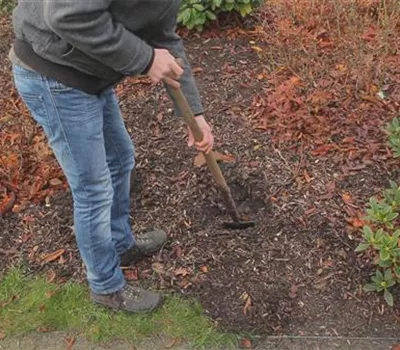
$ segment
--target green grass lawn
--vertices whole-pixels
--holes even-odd
[[[184,340],[194,347],[209,348],[213,346],[234,346],[237,342],[237,336],[220,332],[215,329],[212,322],[203,315],[201,307],[197,302],[184,300],[175,296],[167,296],[164,306],[154,313],[146,315],[135,315],[122,312],[116,313],[90,303],[88,288],[79,284],[71,283],[60,285],[49,283],[42,277],[25,277],[21,270],[13,269],[4,276],[0,283],[0,331],[8,336],[25,334],[34,331],[61,331],[77,333],[93,341],[107,342],[113,340],[140,341],[152,336],[159,335]]]

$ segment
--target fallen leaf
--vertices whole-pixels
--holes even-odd
[[[240,347],[243,349],[252,349],[252,345],[251,341],[247,338],[243,338],[240,342]]]
[[[195,74],[203,71],[203,68],[199,67],[194,67],[192,70],[193,74],[194,72]]]
[[[45,304],[40,304],[42,305],[39,305],[38,309],[40,313],[44,311],[46,307]]]
[[[377,36],[377,29],[373,27],[369,27],[364,33],[362,37],[363,40],[371,42],[372,41],[374,41]]]
[[[35,245],[30,252],[28,256],[29,260],[32,260],[35,255],[39,249],[40,247],[39,245]]]
[[[400,344],[397,344],[393,345],[393,346],[392,350],[400,350]]]
[[[192,272],[191,271],[189,268],[185,268],[181,267],[182,268],[177,268],[174,272],[175,276],[183,276],[183,277],[188,275]]]
[[[48,254],[42,259],[42,263],[45,264],[53,261],[57,259],[65,253],[65,249],[60,249],[52,253]]]
[[[56,277],[56,273],[53,269],[49,269],[51,270],[47,271],[46,276],[46,280],[48,283],[52,283],[55,279]]]
[[[365,223],[362,219],[358,218],[353,218],[351,222],[354,227],[359,228],[364,226],[365,224]]]
[[[45,333],[50,332],[53,330],[51,327],[38,327],[37,330],[37,332],[41,333]]]
[[[129,281],[138,281],[138,273],[137,269],[128,269],[130,270],[125,270],[124,273],[125,279]]]
[[[206,266],[201,266],[200,269],[201,272],[206,273],[208,272],[208,267]]]
[[[155,262],[155,263],[152,264],[152,267],[153,271],[159,274],[163,274],[165,273],[165,269],[163,264]]]
[[[346,193],[345,192],[342,196],[343,201],[347,204],[351,203],[353,202],[351,197],[350,194]]]
[[[56,178],[54,178],[50,180],[49,183],[52,186],[58,186],[63,184],[63,183],[60,179]]]
[[[182,340],[178,338],[173,338],[166,342],[166,344],[164,346],[165,349],[170,349],[180,344],[181,344]]]
[[[257,46],[251,46],[252,49],[257,52],[263,52],[263,49],[261,47]]]
[[[5,333],[0,331],[0,340],[1,340],[5,339],[6,335]]]
[[[74,345],[76,341],[76,337],[75,336],[71,336],[69,337],[65,337],[64,339],[66,343],[66,350],[72,350]]]
[[[307,183],[309,183],[313,180],[312,179],[309,174],[308,174],[306,170],[304,170],[304,177]]]
[[[67,261],[66,260],[62,254],[59,258],[59,264],[63,264]]]
[[[229,155],[223,154],[219,152],[215,151],[214,154],[215,158],[217,162],[225,162],[232,163],[236,161],[235,157],[233,155]],[[203,153],[199,153],[195,158],[194,161],[194,165],[198,167],[200,167],[206,164],[206,160]]]
[[[16,200],[16,196],[15,196],[14,192],[10,192],[12,193],[4,199],[0,204],[0,217],[2,216],[12,209]]]
[[[246,317],[247,315],[249,310],[252,304],[252,300],[250,296],[247,297],[249,298],[247,298],[243,309],[243,313]]]
[[[47,299],[49,299],[56,295],[59,291],[61,289],[57,288],[54,290],[50,290],[46,291],[45,295]]]
[[[294,299],[295,298],[297,297],[297,293],[298,287],[296,285],[292,285],[290,291],[289,296]]]
[[[330,150],[338,148],[337,147],[337,145],[333,144],[326,144],[328,145],[323,145],[318,147],[314,150],[311,152],[313,156],[322,155],[326,155]]]

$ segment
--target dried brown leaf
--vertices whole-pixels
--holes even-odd
[[[217,162],[223,162],[232,163],[236,161],[236,158],[232,155],[228,154],[223,154],[215,150],[214,155]],[[206,160],[203,153],[199,153],[195,158],[194,161],[194,165],[198,167],[200,167],[206,164]]]
[[[72,350],[74,346],[76,341],[76,337],[74,336],[68,336],[70,337],[65,337],[64,339],[66,343],[66,350]]]
[[[159,274],[164,274],[165,272],[165,268],[163,264],[155,262],[155,263],[152,264],[152,267],[153,271]]]
[[[183,341],[179,338],[173,338],[171,339],[165,343],[164,348],[167,349],[171,349],[176,346],[180,345],[182,342]]]
[[[1,340],[5,339],[6,335],[4,332],[0,331],[0,340]]]
[[[60,179],[56,178],[54,178],[50,180],[49,183],[52,186],[58,186],[63,184],[63,183]]]
[[[246,316],[247,316],[250,308],[252,304],[252,300],[250,296],[248,296],[245,303],[243,310],[243,314]]]
[[[206,266],[201,266],[200,269],[201,272],[206,273],[208,272],[208,267]]]
[[[304,177],[307,183],[309,183],[313,180],[312,179],[306,170],[304,170]]]
[[[181,276],[183,277],[189,275],[191,273],[191,269],[190,268],[186,268],[180,267],[182,268],[177,268],[174,272],[175,276]]]
[[[42,259],[42,263],[45,264],[54,261],[60,257],[65,253],[65,249],[60,249],[52,253],[48,254]]]
[[[46,280],[48,283],[52,283],[55,279],[56,277],[56,273],[53,269],[49,269],[51,270],[47,271],[46,276]]]

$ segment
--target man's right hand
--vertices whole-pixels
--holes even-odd
[[[152,65],[147,75],[151,78],[152,82],[156,84],[162,81],[173,87],[178,88],[180,87],[179,80],[184,71],[176,62],[174,57],[170,54],[168,50],[162,49],[155,49],[154,60]]]

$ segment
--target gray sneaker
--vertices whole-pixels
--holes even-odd
[[[131,248],[120,256],[120,262],[121,266],[128,266],[134,264],[144,257],[151,255],[160,250],[167,240],[167,236],[165,232],[161,230],[154,230],[135,237],[137,245]]]
[[[104,306],[114,310],[121,310],[136,313],[144,313],[153,311],[161,305],[163,300],[162,296],[154,292],[145,290],[141,288],[127,284],[120,290],[110,294],[102,295],[91,292],[91,300],[96,304]]]

